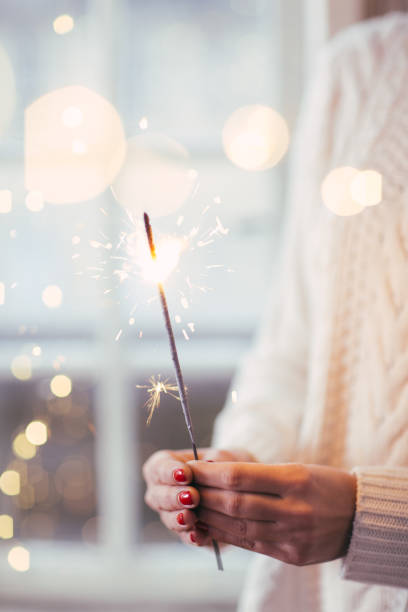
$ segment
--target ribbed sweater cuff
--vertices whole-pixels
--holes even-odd
[[[403,587],[408,587],[408,468],[369,468],[357,468],[353,470],[357,478],[357,492],[356,509],[351,540],[347,554],[343,561],[342,574],[344,578],[360,582]]]

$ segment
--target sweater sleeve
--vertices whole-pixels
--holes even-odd
[[[347,554],[343,561],[342,573],[344,578],[356,581],[408,588],[408,468],[355,468],[357,480],[357,501],[351,541]]]
[[[309,328],[305,249],[308,229],[316,203],[322,166],[327,164],[327,151],[330,147],[330,115],[336,93],[330,83],[331,75],[326,57],[321,57],[319,68],[304,100],[300,115],[299,126],[292,150],[289,186],[290,190],[288,219],[278,278],[271,292],[253,348],[242,364],[231,387],[237,390],[237,400],[234,404],[230,398],[216,420],[213,443],[218,448],[244,448],[249,451],[259,460],[267,463],[292,460],[296,446],[304,400],[306,394]]]

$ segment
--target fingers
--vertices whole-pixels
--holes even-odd
[[[244,450],[239,449],[223,450],[215,448],[209,448],[205,449],[202,449],[202,451],[200,459],[207,461],[255,461],[255,458],[251,454]]]
[[[152,484],[162,484],[166,485],[183,484],[189,484],[192,480],[192,469],[182,459],[183,453],[173,453],[169,451],[159,451],[151,456],[143,466],[143,474],[147,483]]]
[[[271,556],[283,561],[285,560],[285,553],[279,545],[272,543],[267,543],[250,539],[245,536],[237,536],[232,534],[210,526],[207,533],[197,532],[195,536],[197,545],[201,546],[208,542],[211,542],[213,538],[218,542],[233,545],[248,550]]]
[[[159,512],[160,518],[164,525],[169,529],[176,532],[184,532],[192,530],[197,522],[197,518],[191,510],[184,510],[180,511],[170,511],[172,512],[164,511]]]
[[[248,520],[267,521],[276,522],[284,518],[288,512],[288,505],[287,501],[283,499],[261,494],[243,493],[225,490],[200,487],[200,491],[201,507],[207,509],[216,511],[233,518],[244,518]]]
[[[269,494],[270,495],[283,495],[293,481],[294,477],[294,472],[292,464],[282,465],[268,465],[251,462],[226,462],[210,463],[199,461],[191,461],[187,463],[192,469],[195,483],[205,486],[238,491],[244,491]]]
[[[196,507],[200,501],[200,496],[197,490],[192,487],[179,487],[173,486],[160,485],[149,487],[145,495],[145,501],[149,507],[156,511],[163,511],[168,512],[183,509]]]
[[[203,523],[207,527],[213,527],[237,537],[246,538],[251,540],[270,541],[275,541],[281,538],[284,533],[284,529],[281,524],[268,521],[254,521],[229,517],[221,513],[199,507],[196,512],[199,523]]]

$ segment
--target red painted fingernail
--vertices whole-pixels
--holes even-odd
[[[205,460],[208,462],[214,462],[214,460]]]
[[[179,513],[176,518],[177,522],[181,525],[185,525],[185,521],[183,513]]]
[[[175,469],[173,472],[173,478],[176,482],[180,483],[184,483],[188,481],[187,480],[185,473],[183,469],[179,468],[180,469]]]
[[[196,541],[196,537],[194,533],[192,532],[190,532],[190,540],[194,543],[196,543],[197,539]]]
[[[195,523],[195,527],[201,530],[202,531],[207,532],[208,530],[208,525],[199,520]]]
[[[178,496],[180,503],[182,503],[184,505],[193,505],[193,500],[190,491],[181,491]]]

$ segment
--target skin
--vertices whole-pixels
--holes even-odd
[[[329,561],[343,556],[347,550],[355,508],[356,486],[355,477],[344,470],[319,465],[289,464],[258,464],[251,455],[241,450],[220,451],[213,449],[201,449],[199,461],[193,461],[191,451],[161,451],[152,455],[143,468],[147,488],[145,500],[150,507],[158,512],[164,525],[177,533],[185,543],[206,546],[211,544],[211,539],[261,553],[295,565],[304,565]],[[177,483],[173,476],[174,469],[183,469],[186,477],[185,484]],[[190,491],[192,504],[184,506],[177,495],[182,492]],[[185,525],[180,525],[176,517],[182,512]]]

